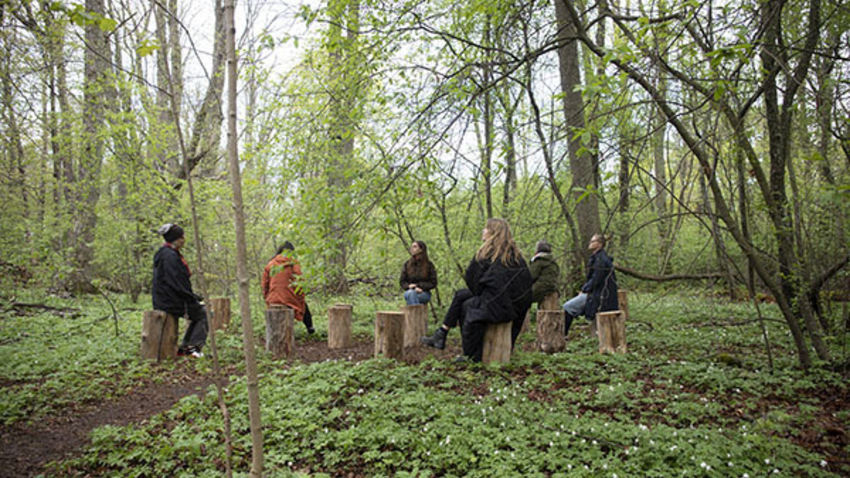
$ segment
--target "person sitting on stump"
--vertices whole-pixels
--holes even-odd
[[[563,306],[565,313],[565,335],[568,335],[571,324],[574,318],[583,314],[589,322],[595,324],[596,316],[598,312],[619,310],[617,285],[613,262],[613,258],[609,257],[604,248],[607,242],[606,237],[600,234],[594,234],[591,239],[587,249],[592,253],[587,265],[586,281],[578,295],[566,302]]]
[[[316,331],[313,327],[312,315],[306,302],[304,291],[295,283],[302,274],[299,262],[292,256],[295,248],[289,241],[285,241],[278,249],[275,255],[264,268],[261,281],[262,291],[267,306],[280,305],[293,309],[295,319],[304,323],[310,335]]]
[[[423,344],[439,349],[444,349],[449,329],[459,325],[461,329],[463,350],[466,359],[476,362],[482,361],[484,337],[488,324],[512,322],[512,346],[520,332],[525,316],[532,302],[532,282],[531,275],[518,247],[512,237],[508,223],[503,219],[491,218],[487,222],[482,234],[483,243],[471,261],[465,272],[465,281],[468,288],[459,290],[455,294],[441,326],[430,336],[420,338]]]
[[[157,232],[163,236],[165,242],[155,254],[153,267],[152,300],[154,309],[163,311],[176,318],[188,316],[189,324],[177,353],[182,356],[203,357],[202,349],[208,335],[208,321],[202,297],[193,292],[190,279],[191,273],[187,262],[180,252],[185,243],[184,231],[180,226],[173,224],[165,224]]]
[[[533,282],[532,291],[532,301],[539,304],[547,295],[558,292],[558,283],[560,271],[559,266],[551,254],[552,250],[551,245],[545,240],[537,241],[535,254],[531,259],[529,267]]]
[[[437,286],[437,273],[434,264],[429,260],[427,252],[427,246],[422,240],[416,240],[411,244],[410,251],[411,257],[404,263],[400,278],[400,283],[401,287],[404,291],[404,297],[407,305],[427,304],[431,298],[431,290]]]

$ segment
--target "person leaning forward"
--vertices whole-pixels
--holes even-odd
[[[316,331],[313,326],[312,315],[306,301],[305,292],[296,284],[302,273],[299,262],[294,256],[294,246],[289,241],[285,241],[277,250],[275,255],[264,268],[261,280],[261,286],[264,299],[268,307],[275,305],[285,306],[293,309],[295,320],[302,322],[310,335]]]
[[[205,343],[208,332],[208,318],[201,297],[193,292],[190,279],[191,273],[188,264],[180,251],[185,244],[184,231],[179,225],[165,224],[157,232],[163,236],[165,242],[155,254],[153,264],[152,299],[154,309],[163,311],[176,318],[185,316],[190,320],[177,355],[199,357],[203,356],[201,350]]]

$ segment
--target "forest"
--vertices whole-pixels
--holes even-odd
[[[185,2],[176,0],[0,0],[0,443],[0,476],[542,476],[850,476],[850,307],[850,5],[839,0],[537,1],[350,0]],[[504,218],[527,261],[541,239],[550,242],[559,270],[561,304],[582,288],[592,236],[605,234],[620,290],[628,291],[627,354],[601,354],[586,321],[574,326],[561,353],[538,351],[533,328],[519,337],[508,364],[453,363],[461,348],[460,334],[452,331],[445,351],[410,346],[402,360],[374,357],[376,313],[404,306],[399,276],[413,240],[424,241],[440,278],[428,308],[428,332],[438,327],[491,218]],[[193,290],[204,299],[231,298],[234,321],[214,334],[201,359],[146,361],[139,356],[143,314],[151,308],[152,259],[164,240],[156,231],[167,222],[183,226]],[[293,244],[317,333],[295,324],[295,355],[283,360],[265,349],[265,304],[259,283],[265,266],[286,240]],[[351,303],[353,345],[339,350],[328,348],[330,307]]]

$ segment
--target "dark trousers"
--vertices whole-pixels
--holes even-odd
[[[303,317],[303,322],[307,329],[313,329],[312,315],[308,305],[307,305],[305,301],[305,311]]]
[[[470,304],[468,301],[473,297],[473,293],[468,289],[461,289],[456,291],[444,318],[443,324],[447,327],[451,328],[459,326],[463,327],[463,319],[465,316]]]
[[[193,346],[200,350],[205,344],[208,333],[208,322],[206,310],[202,304],[195,302],[186,305],[184,310],[177,310],[165,311],[170,315],[177,318],[186,316],[189,322],[188,326],[183,338],[180,348],[185,349],[189,346]]]
[[[467,314],[473,295],[469,289],[459,289],[455,294],[444,319],[443,324],[449,328],[460,326],[461,330],[463,352],[473,363],[482,361],[484,340],[489,321],[470,322],[466,320]],[[513,322],[512,327],[512,346],[521,330],[524,319],[524,315]]]

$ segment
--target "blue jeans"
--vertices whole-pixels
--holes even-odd
[[[563,308],[569,316],[576,317],[583,314],[587,300],[588,296],[586,293],[580,293],[580,294],[567,301],[563,306]]]
[[[404,297],[407,305],[412,305],[425,304],[430,301],[431,295],[430,291],[423,290],[420,294],[414,289],[409,289],[404,292]]]

